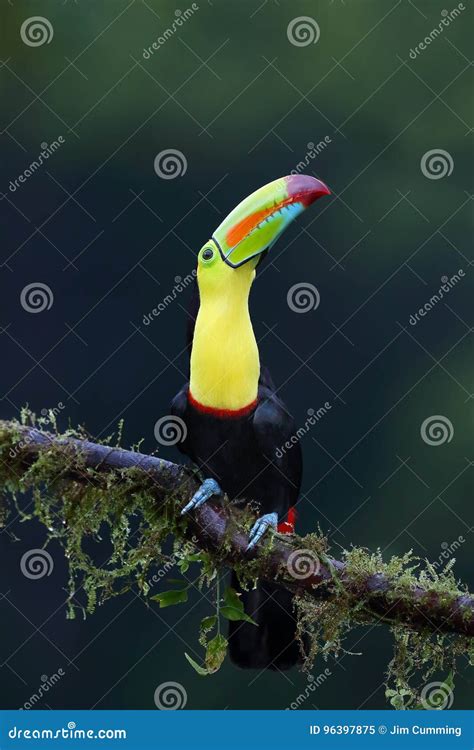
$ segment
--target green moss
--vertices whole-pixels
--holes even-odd
[[[3,489],[0,506],[0,523],[5,523],[9,507],[15,509],[23,522],[35,518],[44,525],[48,541],[56,540],[63,546],[69,566],[69,617],[74,617],[78,610],[85,616],[108,599],[136,587],[146,597],[156,581],[176,565],[184,575],[191,564],[200,566],[194,584],[201,588],[215,585],[217,570],[223,566],[232,550],[230,540],[237,529],[249,531],[255,519],[255,511],[250,507],[235,512],[230,504],[231,520],[226,538],[219,550],[212,553],[198,550],[184,536],[186,522],[175,514],[177,498],[170,496],[158,504],[154,498],[156,487],[152,479],[138,469],[99,471],[86,466],[81,457],[57,443],[37,453],[31,465],[26,465],[22,448],[25,439],[20,426],[0,424],[0,485]],[[367,579],[380,574],[390,580],[389,596],[394,602],[419,586],[435,593],[443,603],[449,604],[464,591],[454,577],[451,560],[441,572],[409,553],[384,562],[380,549],[373,553],[358,547],[345,551],[342,558],[345,568],[343,586],[331,563],[327,540],[319,530],[293,542],[332,572],[332,592],[323,600],[297,591],[295,598],[298,636],[305,651],[304,669],[311,670],[316,660],[345,652],[344,641],[349,631],[360,624],[388,623],[394,636],[394,654],[387,671],[387,696],[394,708],[408,708],[420,705],[423,684],[438,672],[454,671],[456,659],[461,653],[474,660],[474,643],[464,638],[413,631],[387,617],[376,620],[368,606]],[[244,589],[253,588],[262,572],[273,570],[273,558],[276,535],[268,534],[256,560],[233,559],[233,566]],[[22,424],[56,430],[53,413],[41,420],[26,409],[22,413]],[[84,431],[71,429],[57,437],[87,439]],[[17,495],[31,492],[31,502],[23,509],[18,508]],[[119,444],[122,428],[120,424],[117,436],[111,435],[104,444],[114,446]],[[206,629],[200,634],[207,644]],[[218,662],[222,662],[223,652],[220,648]]]
[[[164,542],[170,534],[179,531],[180,522],[175,520],[172,511],[172,498],[166,503],[157,505],[153,498],[153,482],[136,469],[102,472],[86,467],[76,455],[73,460],[75,475],[79,472],[81,481],[69,478],[71,455],[68,450],[56,445],[39,453],[30,467],[25,467],[19,447],[24,439],[20,432],[0,428],[0,484],[15,503],[16,494],[31,491],[32,501],[24,512],[18,509],[22,520],[37,518],[46,528],[47,541],[58,540],[64,548],[70,571],[69,583],[70,603],[69,616],[73,616],[78,598],[75,594],[82,590],[87,595],[83,610],[91,612],[106,599],[128,590],[135,584],[146,594],[150,588],[148,582],[154,568],[179,561],[180,551],[176,547],[171,555],[164,552]],[[100,564],[95,561],[101,549],[95,549],[94,542],[101,544],[106,539],[112,549],[106,561]],[[42,422],[24,410],[22,423],[40,426]],[[81,431],[69,430],[60,437],[86,437]],[[1,519],[6,520],[5,494]],[[184,551],[189,551],[189,544],[183,541],[181,545]]]
[[[343,641],[348,632],[357,625],[374,623],[374,612],[367,608],[368,595],[365,584],[372,576],[381,575],[390,580],[390,588],[384,595],[395,602],[418,588],[429,589],[428,600],[436,593],[440,604],[451,605],[458,596],[466,592],[454,578],[450,563],[439,573],[427,562],[413,556],[411,551],[384,562],[380,550],[372,553],[362,548],[353,548],[343,553],[342,560],[345,564],[344,577],[351,585],[341,586],[333,569],[335,596],[324,601],[317,601],[307,593],[296,597],[296,610],[300,643],[306,645],[305,669],[310,671],[316,658],[344,652]],[[457,658],[462,655],[472,658],[474,651],[472,639],[441,633],[432,634],[431,629],[416,632],[386,616],[379,618],[376,624],[388,624],[394,637],[394,655],[387,669],[387,697],[394,708],[427,708],[426,685],[435,674],[449,671],[446,692],[453,691],[452,676],[455,672]],[[321,562],[329,563],[324,551],[320,556]],[[416,604],[418,611],[423,607],[423,598]]]

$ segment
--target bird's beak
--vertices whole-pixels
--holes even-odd
[[[218,248],[224,261],[231,267],[236,268],[269,249],[292,221],[297,216],[322,195],[330,195],[330,190],[323,182],[313,177],[304,175],[289,175],[267,184],[250,195],[234,208],[215,231],[212,237]]]

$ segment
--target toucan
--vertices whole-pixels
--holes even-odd
[[[203,480],[201,486],[181,512],[185,514],[212,498],[225,495],[237,505],[251,502],[261,510],[249,536],[248,549],[253,549],[269,527],[284,534],[293,532],[302,472],[301,448],[298,442],[287,452],[278,451],[295,433],[294,420],[278,395],[268,370],[260,366],[259,353],[249,312],[249,293],[260,262],[293,219],[319,198],[331,194],[326,184],[311,176],[293,174],[275,180],[255,191],[234,208],[199,251],[197,263],[197,314],[190,328],[190,377],[172,401],[171,413],[183,421],[185,438],[178,446],[199,468]],[[292,594],[270,582],[259,582],[254,590],[243,591],[234,573],[231,584],[241,597],[246,612],[255,623],[238,621],[229,623],[229,655],[238,667],[280,670],[289,669],[302,659],[295,629]]]

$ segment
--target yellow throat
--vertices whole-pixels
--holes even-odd
[[[257,397],[260,369],[259,354],[248,309],[248,297],[255,274],[252,266],[233,269],[222,263],[219,267],[219,273],[210,276],[198,268],[198,279],[200,294],[200,306],[195,327],[191,356],[190,389],[192,397],[203,406],[218,410],[239,410],[251,404]]]

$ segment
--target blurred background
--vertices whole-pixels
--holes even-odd
[[[473,7],[426,0],[365,1],[203,0],[188,6],[154,0],[3,1],[1,12],[1,318],[1,418],[15,417],[25,403],[35,410],[56,409],[60,428],[82,423],[97,438],[112,433],[123,416],[125,445],[144,439],[142,449],[177,461],[178,450],[157,445],[153,430],[186,376],[185,325],[190,288],[176,292],[176,284],[193,271],[197,251],[235,204],[264,183],[295,170],[323,178],[333,191],[294,223],[269,255],[252,291],[251,312],[263,362],[267,364],[299,427],[327,401],[331,409],[302,438],[305,467],[298,530],[304,534],[319,525],[328,535],[335,555],[352,544],[382,549],[385,557],[410,550],[441,565],[445,554],[456,557],[455,573],[472,587],[472,351],[469,337],[472,314],[471,207],[472,71],[469,67]],[[46,677],[61,676],[34,706],[44,708],[155,708],[154,691],[167,680],[185,688],[188,709],[286,708],[308,685],[304,675],[237,671],[229,662],[209,679],[197,676],[183,657],[185,649],[199,662],[198,625],[213,605],[195,591],[189,605],[161,610],[132,593],[110,601],[87,619],[66,620],[67,568],[59,545],[47,548],[55,565],[50,575],[33,581],[19,571],[23,554],[44,544],[45,530],[37,523],[20,524],[15,514],[0,535],[0,606],[2,622],[0,701],[1,708],[18,708],[28,703]],[[391,637],[384,627],[353,630],[344,646],[356,654],[315,664],[314,675],[327,675],[300,708],[385,708],[383,677],[392,653]],[[455,709],[472,706],[472,677],[462,659],[456,680]],[[307,293],[296,303],[294,285],[303,285]],[[42,165],[28,168],[46,150]]]

